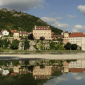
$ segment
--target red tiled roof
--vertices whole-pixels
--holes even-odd
[[[63,35],[52,35],[52,37],[59,37],[63,38],[65,36]]]
[[[83,73],[84,70],[81,68],[69,68],[70,71],[74,73]]]
[[[36,29],[34,26],[33,30],[52,30],[48,27],[50,26],[36,26]]]
[[[85,34],[84,36],[83,32],[78,32],[76,33],[71,33],[69,37],[85,37]]]
[[[13,76],[19,75],[16,73],[11,73],[12,77]]]
[[[2,30],[2,32],[5,31],[9,32],[6,30]]]
[[[13,33],[17,31],[18,30],[11,30],[11,33]]]

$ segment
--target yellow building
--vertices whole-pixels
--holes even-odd
[[[51,29],[48,27],[50,26],[35,26],[33,29],[33,35],[35,39],[40,39],[40,37],[44,37],[46,41],[47,40],[51,40],[51,34],[52,36]]]

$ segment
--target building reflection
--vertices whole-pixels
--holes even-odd
[[[69,71],[73,73],[83,73],[85,70],[85,60],[79,60],[75,61],[71,61],[69,64],[67,61],[64,61],[63,65],[64,69],[64,72],[69,72]]]
[[[33,75],[35,79],[49,79],[50,75],[51,77],[53,66],[48,66],[40,67],[42,66],[37,66],[35,67],[34,67],[33,71]]]

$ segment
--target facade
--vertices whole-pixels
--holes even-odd
[[[2,30],[1,33],[2,31],[3,36],[8,36],[9,34],[10,33],[6,30]]]
[[[66,44],[69,42],[69,33],[66,31],[65,31],[60,34],[62,35],[53,35],[53,32],[52,35],[52,40],[54,37],[56,41],[58,38],[62,38],[63,39],[63,43]]]
[[[45,66],[45,68],[40,68],[40,66],[36,66],[33,70],[33,76],[37,75],[35,76],[39,75],[37,76],[46,75],[44,76],[49,75],[49,77],[52,73],[52,66]]]
[[[35,26],[33,29],[33,35],[35,39],[40,39],[40,37],[43,37],[47,40],[51,40],[52,39],[51,36],[51,28],[50,30],[49,26]]]
[[[18,66],[14,66],[13,71],[15,73],[19,73],[19,69],[22,67],[19,65]]]
[[[25,37],[29,35],[28,34],[26,31],[19,31],[19,36]]]
[[[20,40],[19,36],[19,32],[14,32],[13,37],[14,35],[14,39]]]
[[[69,71],[69,63],[66,62],[68,61],[64,61],[63,65],[64,69],[64,73],[68,73]]]
[[[64,36],[63,41],[64,44],[67,44],[69,41],[69,33],[66,31],[65,31],[60,34]]]
[[[69,68],[85,68],[85,60],[79,60],[75,61],[73,63],[73,61],[69,63]]]
[[[3,70],[2,72],[2,76],[5,76],[9,74],[9,70]]]
[[[69,37],[69,41],[71,44],[75,44],[79,45],[82,49],[83,50],[85,50],[85,34],[82,33],[84,32],[78,32],[76,33],[71,33]]]

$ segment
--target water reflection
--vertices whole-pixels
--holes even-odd
[[[75,84],[79,85],[81,81],[81,84],[84,85],[84,82],[83,84],[85,77],[85,60],[27,60],[25,61],[0,61],[0,80],[3,80],[1,81],[0,82],[1,83],[3,84],[1,85],[5,85],[4,84],[4,80],[8,79],[11,75],[11,79],[10,82],[7,81],[5,81],[6,83],[6,84],[10,85],[12,83],[9,83],[12,82],[15,84],[13,85],[17,84],[17,85],[19,84],[24,82],[24,84],[25,85],[34,85],[32,84],[39,85],[63,85],[61,84],[66,85],[66,84],[69,85],[75,85]],[[25,79],[25,83],[24,80],[21,78],[27,78],[28,80],[26,81]],[[30,82],[30,84],[29,83],[29,81],[31,78],[32,82]],[[30,75],[29,78],[30,79],[28,79],[28,75]],[[22,83],[21,85],[23,85]]]

